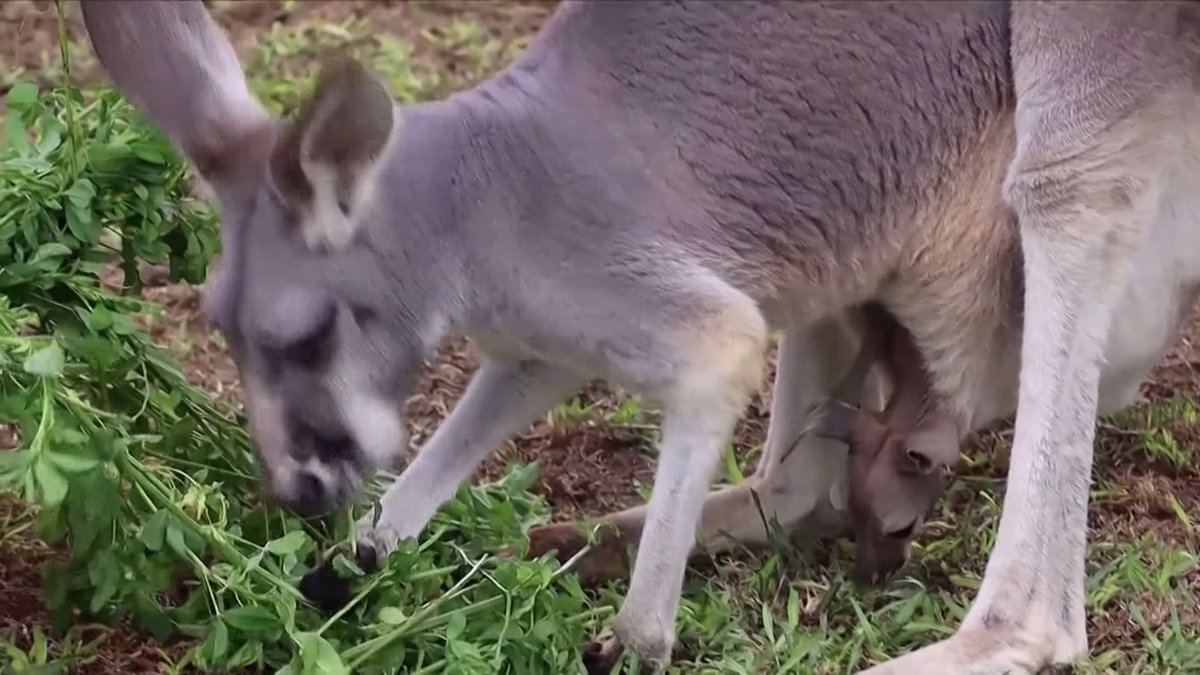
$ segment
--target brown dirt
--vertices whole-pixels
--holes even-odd
[[[19,446],[19,439],[17,430],[9,425],[4,425],[0,424],[0,451],[13,449]]]
[[[64,553],[46,546],[26,532],[10,530],[10,525],[30,523],[31,512],[28,506],[8,496],[0,495],[0,566],[3,573],[3,593],[0,597],[0,636],[26,651],[33,645],[35,628],[47,636],[51,635],[51,619],[41,593],[42,568],[49,562],[65,560]],[[122,622],[116,625],[82,624],[71,629],[72,645],[92,645],[87,649],[72,650],[69,654],[61,653],[63,641],[50,640],[52,656],[67,657],[73,675],[110,675],[114,673],[147,674],[160,672],[160,664],[178,661],[189,646],[181,641],[171,645],[160,645],[152,638]]]
[[[0,4],[0,61],[3,65],[0,94],[11,84],[10,79],[18,74],[28,74],[55,73],[59,62],[58,17],[54,2],[47,0],[8,0]],[[69,26],[69,33],[74,39],[82,36],[79,23]]]
[[[1142,393],[1150,400],[1165,401],[1169,400],[1177,393],[1185,394],[1200,391],[1200,306],[1193,307],[1188,330],[1176,343],[1160,364],[1153,370],[1148,382],[1142,386]]]

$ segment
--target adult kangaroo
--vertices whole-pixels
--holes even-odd
[[[251,96],[233,49],[199,2],[82,1],[83,15],[97,55],[116,85],[170,135],[217,194],[223,219],[224,259],[208,290],[209,309],[237,361],[266,485],[280,501],[308,509],[326,509],[354,494],[368,471],[401,464],[406,445],[399,405],[423,359],[449,330],[461,330],[478,342],[484,361],[457,407],[386,493],[378,523],[361,522],[362,548],[385,556],[400,538],[417,536],[438,507],[502,441],[592,378],[603,378],[658,401],[665,408],[660,458],[625,602],[602,656],[627,648],[655,666],[669,662],[683,576],[695,536],[723,525],[749,541],[762,529],[748,508],[705,509],[743,499],[747,491],[709,494],[709,483],[726,441],[761,377],[769,330],[784,331],[763,483],[767,514],[794,525],[825,509],[845,469],[845,450],[834,441],[804,440],[781,467],[773,464],[804,426],[809,403],[827,395],[854,358],[855,346],[839,329],[853,306],[877,300],[913,334],[942,405],[966,428],[1006,407],[1017,412],[1010,474],[995,547],[973,607],[953,637],[871,669],[869,673],[947,675],[1029,672],[1085,656],[1084,557],[1094,422],[1102,392],[1124,402],[1169,345],[1200,283],[1200,94],[1200,7],[1192,3],[910,2],[895,3],[563,2],[524,55],[491,80],[445,100],[396,108],[382,83],[351,59],[332,61],[295,120],[274,120]],[[1011,326],[1024,322],[1018,350]]]

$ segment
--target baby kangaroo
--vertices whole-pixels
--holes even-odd
[[[863,307],[867,323],[863,346],[853,367],[837,389],[837,396],[821,403],[810,417],[809,433],[842,441],[849,445],[848,504],[856,540],[856,576],[861,583],[875,583],[891,577],[902,568],[910,556],[911,544],[926,516],[943,492],[945,476],[958,461],[960,433],[952,416],[939,408],[923,361],[911,335],[885,308],[872,302]],[[892,389],[883,411],[874,411],[847,401],[859,401],[866,372],[872,364],[882,367]]]
[[[844,442],[849,446],[848,504],[856,540],[856,578],[863,583],[877,583],[893,576],[908,560],[912,543],[926,514],[942,494],[945,475],[958,459],[960,435],[952,416],[939,409],[923,361],[911,335],[883,306],[870,302],[861,308],[865,321],[864,340],[855,362],[836,388],[834,396],[821,403],[810,413],[807,433]],[[626,550],[640,534],[635,525],[616,517],[603,524],[615,527],[601,529],[593,548],[575,561],[577,574],[588,583],[599,583],[622,575],[627,571]],[[560,561],[568,561],[588,544],[585,536],[573,523],[556,523],[534,529],[530,534],[530,555],[537,557],[554,549]],[[860,405],[867,371],[874,365],[881,367],[893,390],[883,410],[871,410]]]

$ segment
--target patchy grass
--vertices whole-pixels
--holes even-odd
[[[1011,433],[1004,427],[976,435],[969,449],[970,465],[952,486],[914,549],[914,561],[903,578],[879,588],[861,589],[850,582],[852,544],[840,541],[798,548],[780,538],[766,551],[721,556],[694,565],[687,576],[674,673],[845,673],[951,634],[979,585],[998,522]],[[1196,459],[1199,385],[1193,375],[1195,323],[1145,388],[1147,401],[1099,423],[1091,515],[1087,595],[1092,658],[1074,669],[1074,673],[1200,673],[1200,547],[1200,479]],[[518,54],[549,9],[545,3],[212,2],[214,12],[231,33],[252,76],[252,89],[277,111],[291,110],[309,86],[321,53],[332,50],[357,54],[385,77],[400,101],[438,97],[478,81]],[[594,384],[516,437],[480,472],[479,479],[500,478],[507,461],[538,461],[542,470],[531,489],[546,499],[557,519],[604,512],[644,500],[653,472],[657,414],[634,399]],[[0,603],[0,667],[10,672],[146,672],[176,668],[187,644],[160,645],[124,626],[78,626],[49,640],[49,617],[40,605],[40,568],[57,554],[31,539],[31,510],[8,499],[0,517],[0,565],[7,586]],[[228,402],[238,402],[237,380],[223,346],[200,315],[192,287],[159,285],[144,292],[165,311],[143,317],[143,325],[184,363],[189,380]],[[0,3],[4,68],[0,88],[35,70],[43,84],[62,80],[51,3]],[[424,441],[460,396],[478,361],[469,343],[450,341],[407,404],[414,446]],[[741,423],[725,464],[725,480],[735,482],[751,472],[765,436],[769,393],[764,390]],[[605,631],[625,589],[616,583],[595,594],[593,630]],[[94,76],[94,65],[80,48],[81,60],[75,76]],[[0,429],[0,447],[15,446],[11,430]],[[76,20],[70,30],[77,45],[82,32]]]

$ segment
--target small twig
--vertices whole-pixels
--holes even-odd
[[[576,553],[569,558],[566,562],[551,574],[550,579],[552,580],[569,571],[575,566],[582,557],[592,550],[593,546],[591,544],[587,544]]]
[[[1124,429],[1105,422],[1098,422],[1098,427],[1106,432],[1111,434],[1126,437],[1139,437],[1143,434],[1141,431]]]
[[[66,11],[63,5],[63,0],[55,0],[58,18],[58,28],[60,52],[64,71],[64,94],[66,101],[64,106],[67,119],[67,137],[70,148],[68,158],[71,176],[75,177],[78,171],[77,158],[79,145],[77,121],[75,115],[74,102],[70,96],[71,84],[69,49],[69,34],[67,28]]]

